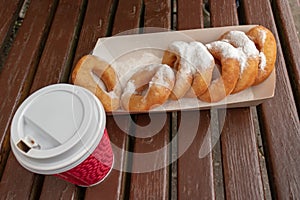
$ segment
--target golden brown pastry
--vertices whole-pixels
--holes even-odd
[[[216,41],[211,43],[207,44],[208,49],[214,57],[216,59],[220,61],[222,70],[220,77],[215,80],[213,80],[208,89],[205,93],[198,97],[201,100],[207,102],[215,102],[219,101],[223,99],[231,93],[234,89],[239,78],[240,72],[240,63],[238,59],[240,55],[240,52],[230,44],[226,42],[222,41]]]
[[[269,77],[275,66],[276,57],[277,51],[276,41],[274,37],[274,36],[270,30],[262,26],[256,26],[248,31],[247,34],[249,37],[255,44],[259,51],[260,63],[259,61],[258,69],[258,73],[255,80],[254,85],[256,85],[262,82]]]
[[[169,49],[165,51],[162,61],[163,64],[167,64],[173,68],[176,72],[176,78],[175,85],[170,96],[170,98],[174,100],[182,98],[183,96],[188,97],[195,97],[200,95],[204,93],[207,89],[212,77],[212,73],[214,66],[214,59],[207,49],[202,43],[194,41],[189,43],[181,41],[175,41],[169,45]]]
[[[104,107],[105,111],[110,112],[115,110],[119,108],[120,104],[121,86],[117,74],[113,68],[107,63],[103,61],[92,55],[87,55],[82,57],[76,65],[72,73],[72,82],[76,85],[81,86],[89,90],[95,94],[100,100]]]
[[[168,65],[162,64],[154,64],[141,67],[136,71],[128,81],[124,89],[123,93],[121,97],[122,106],[125,110],[130,111],[147,111],[160,105],[164,103],[168,99],[174,85],[175,80],[175,76],[173,71]]]
[[[240,76],[236,85],[232,93],[236,93],[246,89],[253,85],[254,82],[256,78],[258,71],[259,56],[259,52],[256,47],[253,41],[251,41],[245,33],[241,31],[230,31],[221,36],[221,40],[229,43],[238,49],[240,52],[239,60],[240,64]]]

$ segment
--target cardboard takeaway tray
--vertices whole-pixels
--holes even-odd
[[[204,44],[217,40],[224,32],[231,30],[247,31],[257,25],[245,25],[241,26],[231,26],[215,28],[200,29],[196,29],[180,31],[173,31],[163,32],[116,36],[98,39],[92,54],[109,63],[115,68],[119,75],[121,82],[127,80],[134,71],[134,70],[146,64],[156,63],[160,63],[164,52],[168,47],[169,44],[174,41],[198,41]],[[227,107],[225,108],[242,107],[255,106],[274,96],[275,86],[275,71],[274,69],[269,78],[262,83],[256,86],[253,86],[236,94],[230,95],[220,102],[212,103],[203,102],[195,98],[183,98],[177,101],[169,100],[160,106],[150,110],[149,112],[174,111],[183,110],[200,110],[209,109],[213,107]],[[115,113],[129,113],[121,109],[114,112]]]

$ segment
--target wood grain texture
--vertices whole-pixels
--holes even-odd
[[[1,0],[0,3],[0,15],[3,16],[0,20],[0,46],[2,46],[3,42],[4,41],[7,34],[8,33],[10,32],[10,28],[12,27],[15,20],[17,19],[20,8],[23,3],[23,0],[17,1],[12,1],[8,2],[4,0]]]
[[[33,0],[30,7],[27,12],[22,25],[19,30],[6,61],[0,74],[0,83],[1,87],[0,94],[3,98],[0,104],[0,135],[1,139],[0,148],[1,152],[0,156],[1,164],[0,163],[1,171],[4,166],[10,149],[9,144],[9,134],[10,122],[18,106],[28,94],[39,59],[40,54],[40,50],[48,33],[48,29],[56,6],[57,1],[35,1]],[[29,189],[27,186],[32,184],[33,174],[25,172],[21,169],[16,169],[13,166],[11,169],[7,169],[5,173],[10,172],[6,175],[12,174],[27,177],[24,182],[19,182],[15,179],[7,179],[7,181],[3,183],[0,189],[0,194],[4,194],[9,188],[15,188],[16,190],[10,189],[12,193],[19,198],[23,196],[22,192],[12,185],[18,185],[22,190],[25,188]],[[21,167],[17,164],[15,165],[11,164],[11,165]],[[21,185],[23,184],[27,185],[24,187]]]
[[[234,25],[238,25],[239,24],[236,7],[236,2],[233,0],[225,1],[227,0],[210,0],[209,3],[209,4],[211,15],[210,14],[211,25],[215,27],[226,26]]]
[[[171,1],[165,1],[167,0],[162,1],[158,0],[145,0],[144,3],[145,8],[144,19],[144,27],[154,27],[170,29],[171,25]]]
[[[43,186],[39,199],[43,200],[66,199],[77,199],[79,194],[79,188],[74,185],[67,182],[59,178],[52,176],[46,176],[44,181]]]
[[[73,68],[82,56],[91,53],[96,43],[98,38],[103,37],[108,35],[110,31],[109,28],[111,21],[111,19],[114,15],[114,0],[107,0],[103,1],[88,1],[82,26],[77,47],[76,48],[76,52],[75,57],[73,63]]]
[[[200,0],[196,0],[190,1],[188,3],[184,0],[178,0],[177,3],[177,26],[178,30],[192,29],[197,28],[203,27],[203,15],[202,8],[203,4],[201,3],[204,1]]]
[[[222,131],[221,135],[222,155],[226,198],[231,199],[242,199],[246,198],[255,199],[264,199],[264,193],[260,169],[256,139],[250,108],[241,108],[239,109],[229,109],[225,112],[226,116],[224,125],[222,120],[218,123],[221,125],[220,130]],[[210,7],[212,22],[212,26],[216,26],[237,25],[238,23],[237,8],[236,10],[235,0],[227,1],[219,1],[210,1]],[[219,112],[219,116],[224,115],[224,110]],[[220,17],[220,13],[222,13],[222,17]]]
[[[286,68],[286,65],[283,57],[282,48],[278,38],[277,30],[275,24],[271,8],[270,1],[248,0],[244,2],[244,12],[247,23],[256,24],[261,24],[269,28],[274,34],[277,41],[278,51],[276,65],[276,87],[275,96],[262,104],[259,111],[263,133],[262,134],[266,144],[265,148],[268,160],[268,164],[273,196],[279,199],[287,199],[285,198],[295,199],[300,196],[300,173],[299,168],[300,162],[299,158],[300,146],[300,127],[299,118],[293,96]],[[265,17],[258,17],[263,15]]]
[[[300,48],[300,44],[299,40],[295,26],[294,19],[288,1],[277,0],[272,2],[273,7],[276,14],[274,15],[276,24],[279,28],[281,30],[278,32],[282,46],[286,47],[283,52],[290,79],[291,85],[294,92],[295,102],[300,102],[300,61],[299,56]],[[296,104],[299,114],[300,112],[300,103]]]
[[[169,157],[170,149],[167,145],[169,144],[170,124],[170,115],[165,113],[161,114],[150,114],[150,118],[147,114],[138,114],[135,127],[135,132],[134,155],[132,159],[132,169],[130,191],[130,199],[145,199],[149,198],[156,199],[168,199],[169,193]]]
[[[59,3],[49,32],[37,70],[35,76],[31,89],[31,93],[39,89],[48,85],[57,83],[62,82],[67,82],[70,71],[70,67],[72,63],[73,55],[74,48],[76,44],[76,39],[78,36],[78,30],[82,24],[77,24],[80,20],[82,10],[84,4],[84,0],[63,0],[59,2]]]
[[[1,0],[0,3],[0,17],[1,15],[0,22],[0,51],[1,49],[0,56],[0,65],[1,67],[2,56],[4,55],[1,55],[4,47],[4,42],[8,40],[8,37],[11,32],[15,22],[18,17],[19,12],[24,0],[14,1],[9,1]]]
[[[20,166],[13,153],[10,153],[8,158],[9,162],[7,164],[3,175],[0,184],[0,197],[3,199],[30,199],[31,195],[32,188],[34,180],[34,174],[28,171],[24,168]]]
[[[178,151],[179,155],[182,154],[178,160],[178,199],[214,199],[215,197],[214,191],[213,168],[211,138],[212,133],[210,127],[210,116],[208,111],[187,111],[185,112],[181,112],[178,119]],[[190,145],[189,142],[193,142]],[[192,139],[193,135],[195,137]]]
[[[142,0],[133,0],[129,1],[125,0],[119,0],[117,10],[115,16],[112,32],[112,35],[121,34],[130,34],[139,33],[138,27],[139,28],[140,27],[142,10],[143,3],[142,5]]]
[[[260,169],[259,165],[258,150],[256,142],[256,136],[253,127],[251,115],[248,107],[243,109],[232,109],[226,113],[226,119],[221,137],[223,166],[224,170],[225,186],[226,195],[227,199],[241,199],[245,198],[256,199],[264,199],[264,193]]]
[[[177,132],[178,140],[178,156],[180,155],[178,162],[178,199],[214,199],[214,190],[213,169],[212,152],[208,151],[204,157],[199,157],[200,149],[204,147],[208,149],[212,149],[210,140],[211,130],[209,129],[210,121],[210,115],[209,111],[194,111],[188,112],[178,112],[178,134]],[[185,1],[178,1],[177,12],[178,30],[197,28],[203,28],[203,24],[202,1],[195,0],[188,3]],[[191,141],[189,139],[193,134],[195,138]],[[186,144],[190,141],[192,144]]]

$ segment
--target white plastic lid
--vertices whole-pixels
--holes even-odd
[[[32,172],[43,174],[54,174],[66,171],[78,165],[92,153],[99,143],[102,137],[105,128],[106,120],[105,112],[101,103],[90,91],[78,86],[67,84],[55,84],[41,89],[29,96],[20,106],[14,116],[11,127],[11,144],[12,150],[20,164]]]

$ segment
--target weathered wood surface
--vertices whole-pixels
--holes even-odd
[[[191,1],[188,3],[187,2],[182,0],[178,0],[177,5],[177,26],[178,30],[192,29],[195,28],[203,28],[204,23],[203,20],[203,14],[202,9],[203,5],[203,1],[199,0],[195,0]]]
[[[220,125],[221,137],[223,168],[226,198],[231,199],[242,199],[246,198],[255,199],[264,199],[264,194],[258,155],[258,150],[256,140],[256,135],[254,128],[253,119],[249,108],[242,108],[238,109],[229,109],[226,111],[219,111],[220,119]],[[236,3],[235,0],[230,1],[210,1],[210,8],[212,19],[212,26],[239,25]],[[226,113],[225,121],[220,117]],[[218,16],[222,13],[221,17]]]
[[[1,142],[0,146],[1,150],[1,168],[4,167],[10,149],[9,144],[9,133],[10,123],[14,113],[19,105],[29,93],[30,89],[39,60],[43,46],[45,42],[57,3],[56,1],[36,1],[32,0],[32,4],[27,12],[23,23],[19,30],[5,63],[0,74],[0,83],[1,87],[0,94],[3,98],[0,104],[0,132]],[[19,165],[11,152],[2,177],[0,191],[0,196],[6,197],[8,195],[16,198],[29,197],[31,195],[31,191],[35,175],[25,170]],[[22,182],[21,180],[17,177],[22,177]]]
[[[299,157],[300,147],[300,127],[299,118],[296,107],[291,86],[290,80],[288,76],[285,60],[292,58],[284,58],[283,51],[277,32],[282,30],[276,28],[274,17],[271,6],[269,1],[249,0],[244,2],[244,9],[245,19],[247,23],[256,24],[261,24],[271,29],[277,40],[278,50],[276,66],[276,89],[274,98],[271,99],[262,104],[259,108],[260,119],[261,121],[262,135],[265,141],[265,146],[267,162],[269,169],[270,179],[272,188],[271,189],[273,196],[279,199],[294,198],[298,198],[300,195],[300,183],[299,185],[300,175],[299,167],[300,161]],[[276,3],[284,4],[283,0]],[[280,14],[287,16],[284,12]]]
[[[212,152],[208,149],[212,149],[211,142],[210,115],[209,111],[187,111],[187,112],[178,112],[178,125],[177,129],[178,131],[177,135],[178,139],[178,156],[180,156],[178,160],[178,199],[203,199],[201,198],[210,199],[214,199],[213,167]],[[203,24],[202,1],[195,0],[190,3],[186,3],[186,1],[178,1],[177,8],[177,26],[178,30],[197,28],[203,28]],[[207,155],[200,156],[200,149],[204,148],[207,150]]]
[[[140,27],[141,19],[143,4],[142,5],[142,0],[134,0],[130,1],[120,0],[118,3],[118,8],[116,11],[114,20],[114,24],[112,29],[112,33],[113,35],[120,34],[128,34],[139,33],[138,27],[139,29]]]
[[[96,43],[98,38],[112,35],[111,34],[111,29],[115,13],[115,9],[116,5],[115,5],[113,0],[108,0],[104,1],[88,1],[85,9],[82,10],[82,14],[84,14],[83,24],[82,25],[78,43],[76,47],[76,52],[75,57],[73,61],[73,67],[78,62],[80,58],[87,54],[91,53]]]
[[[193,199],[191,198],[200,199],[204,198],[207,199],[214,199],[215,197],[214,189],[212,152],[211,139],[212,131],[210,125],[211,125],[210,116],[208,111],[192,111],[190,112],[180,112],[178,120],[178,151],[179,155],[182,154],[178,160],[178,199]]]
[[[300,61],[299,56],[300,48],[300,44],[295,25],[294,21],[288,1],[277,0],[272,2],[272,7],[275,13],[274,18],[275,22],[277,26],[280,31],[278,32],[281,43],[285,48],[283,52],[285,59],[286,65],[288,72],[295,99],[295,102],[300,102]],[[299,103],[296,104],[299,114],[300,110],[300,105]]]
[[[170,136],[170,114],[154,114],[149,116],[148,114],[140,115],[136,115],[133,124],[132,123],[134,137],[132,147],[134,152],[132,158],[131,169],[132,171],[130,179],[129,195],[129,199],[145,199],[149,198],[156,199],[169,199],[169,155],[170,149],[165,147],[169,144]],[[138,29],[142,24],[146,27],[153,27],[169,29],[171,28],[171,7],[169,1],[161,1],[147,0],[144,5],[135,5],[136,8],[143,8],[135,24]],[[152,31],[145,28],[145,30],[139,30],[140,33]],[[132,28],[132,22],[128,25],[127,29]],[[128,13],[124,8],[124,12]],[[127,18],[125,15],[123,18]]]
[[[15,25],[16,20],[18,19],[20,10],[24,0],[16,1],[9,1],[1,0],[0,5],[6,5],[0,7],[0,56],[0,71],[4,60],[5,54],[1,54],[6,50],[3,48],[8,48],[4,46],[6,42],[9,42],[10,36],[13,35],[13,29]]]
[[[299,62],[298,55],[300,49],[288,2],[279,0],[273,1],[243,0],[237,10],[236,0],[209,0],[210,26],[221,26],[243,24],[261,24],[271,29],[278,43],[278,51],[276,67],[276,86],[275,97],[257,107],[259,124],[258,131],[254,124],[254,117],[249,108],[245,108],[222,110],[218,111],[219,121],[207,111],[193,111],[153,115],[107,116],[107,128],[112,144],[115,157],[114,169],[105,181],[94,187],[84,188],[73,185],[53,176],[45,176],[34,174],[21,167],[10,150],[9,141],[9,130],[12,117],[20,103],[32,92],[47,85],[60,82],[68,82],[72,68],[82,56],[91,52],[98,38],[112,35],[151,32],[163,29],[135,29],[145,27],[175,28],[179,30],[204,27],[204,17],[202,0],[194,0],[187,3],[182,0],[175,1],[135,0],[130,2],[123,0],[94,1],[78,0],[53,0],[39,1],[31,0],[23,22],[6,57],[0,70],[0,94],[3,98],[0,104],[0,178],[0,199],[98,199],[102,197],[108,199],[211,199],[219,198],[234,199],[248,198],[255,199],[266,198],[263,181],[257,145],[256,130],[262,135],[268,176],[264,181],[269,181],[272,197],[279,199],[295,199],[300,196],[299,145],[300,140],[299,107]],[[8,2],[7,7],[0,7],[0,13],[7,15],[7,19],[0,18],[0,48],[4,46],[23,1]],[[130,155],[129,151],[146,155],[156,150],[162,150],[154,159],[153,164],[141,167],[147,160],[143,163],[140,158]],[[211,151],[215,144],[215,135],[222,131],[220,139],[220,155],[216,155]],[[154,124],[158,128],[151,132],[145,130]],[[168,166],[173,157],[180,156],[178,160]],[[218,158],[223,167],[213,166]],[[175,137],[175,144],[164,149]],[[215,183],[216,179],[222,179],[221,184]],[[137,173],[137,171],[149,168],[145,172]],[[226,113],[224,124],[222,116]],[[193,137],[191,141],[186,138],[189,136]],[[145,133],[152,136],[145,138]],[[221,191],[217,187],[224,187]],[[3,57],[2,48],[0,57]]]
[[[146,199],[150,197],[154,199],[168,199],[169,193],[169,155],[170,149],[168,147],[170,136],[170,115],[154,114],[149,118],[147,114],[143,115],[138,115],[136,121],[135,130],[134,151],[132,159],[132,169],[130,184],[130,199]]]

